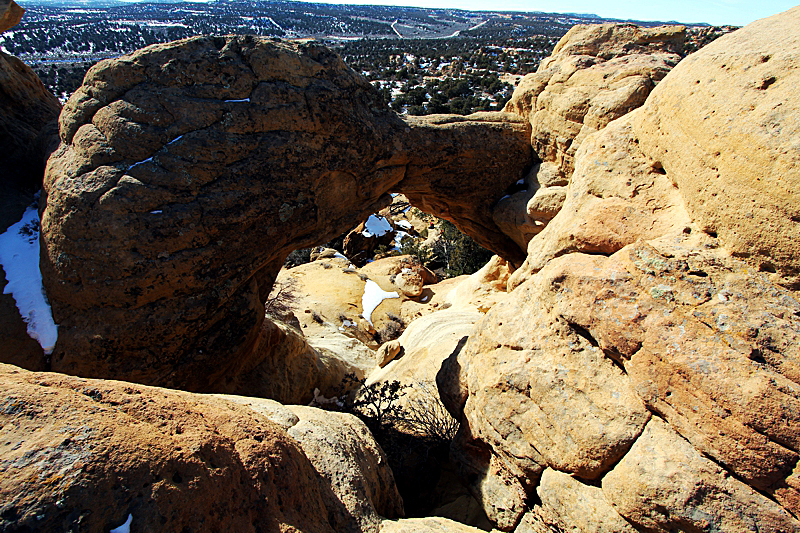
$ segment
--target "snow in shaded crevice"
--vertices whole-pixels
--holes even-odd
[[[130,533],[130,527],[132,520],[132,514],[129,514],[125,523],[118,527],[110,530],[109,533]]]
[[[362,235],[369,238],[374,236],[379,237],[387,233],[392,231],[393,228],[386,218],[382,216],[373,214],[368,219],[365,223],[365,228],[362,232]]]
[[[395,222],[396,226],[400,227],[404,229],[412,229],[412,226],[410,222],[406,220],[400,220]]]
[[[372,280],[367,280],[364,289],[364,293],[362,297],[362,304],[363,316],[368,323],[374,327],[371,317],[374,310],[381,304],[384,299],[399,298],[399,294],[396,292],[389,292],[382,290],[378,284]]]
[[[128,167],[126,171],[126,172],[140,165],[144,164],[148,162],[152,162],[153,160],[153,156],[151,156],[151,157],[135,163]]]
[[[7,284],[3,293],[12,295],[22,318],[26,322],[28,334],[40,344],[46,354],[52,354],[57,338],[57,326],[54,322],[51,309],[44,292],[39,264],[39,218],[37,208],[35,204],[27,208],[21,220],[7,229],[0,237],[0,262],[6,274]]]
[[[234,99],[226,100],[223,102],[228,103],[233,103],[246,102],[250,102],[250,97],[243,99]]]

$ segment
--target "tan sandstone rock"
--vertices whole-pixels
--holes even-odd
[[[423,518],[412,518],[390,521],[392,520],[384,520],[381,527],[380,533],[480,533],[485,530],[476,528],[444,518],[438,517],[427,517]]]
[[[0,449],[2,456],[0,483],[0,529],[7,531],[64,531],[75,529],[92,533],[105,533],[132,518],[131,531],[164,531],[201,530],[342,532],[347,531],[379,531],[379,520],[374,512],[396,513],[399,504],[389,470],[378,459],[381,452],[361,423],[345,414],[323,421],[314,409],[303,408],[294,427],[302,444],[246,402],[112,381],[88,380],[51,373],[32,373],[7,365],[0,365],[4,398],[0,412]],[[333,464],[342,453],[365,466],[361,470],[347,468],[345,478],[336,477],[345,472]],[[318,425],[330,449],[319,449],[307,428]],[[334,484],[346,480],[351,491]],[[355,517],[349,513],[356,509],[364,512]]]
[[[9,29],[17,25],[20,21],[25,12],[25,10],[12,0],[0,0],[0,33],[4,32]]]
[[[635,533],[636,529],[632,526],[616,511],[605,497],[601,488],[585,484],[571,476],[548,468],[543,472],[537,492],[541,500],[541,506],[535,508],[524,516],[519,526],[515,529],[515,533],[530,533],[556,531],[567,531],[605,533]]]
[[[703,454],[738,479],[747,494],[768,493],[779,505],[763,497],[752,501],[764,503],[764,523],[758,522],[759,510],[748,511],[760,528],[770,525],[775,509],[798,512],[797,476],[794,471],[800,448],[798,436],[800,405],[797,340],[800,334],[799,305],[790,293],[771,284],[766,278],[714,246],[713,240],[697,232],[627,246],[610,257],[572,253],[553,260],[490,311],[457,357],[440,377],[440,387],[451,411],[462,408],[470,432],[461,437],[487,447],[519,482],[536,484],[536,465],[547,465],[585,479],[600,478],[622,456],[640,462],[635,448],[650,411],[659,413],[699,456]],[[635,512],[650,516],[650,498],[639,499]],[[609,502],[616,506],[617,499],[606,492]],[[666,532],[672,522],[661,524]],[[620,487],[627,475],[620,474]]]
[[[547,226],[531,240],[528,246],[529,254],[525,262],[511,277],[508,285],[512,288],[542,268],[552,259],[568,253],[577,252],[599,254],[610,254],[639,239],[653,239],[668,233],[679,233],[691,225],[691,219],[685,209],[681,193],[639,148],[631,123],[632,119],[630,115],[611,124],[597,134],[588,138],[581,148],[572,180],[565,193],[566,198],[562,208]]]
[[[575,25],[557,44],[551,56],[543,61],[536,73],[529,74],[521,80],[504,110],[528,118],[532,128],[531,142],[537,157],[543,161],[525,178],[525,189],[499,201],[493,212],[494,220],[503,231],[523,247],[543,229],[563,205],[564,189],[548,190],[552,186],[560,187],[569,183],[574,170],[576,153],[586,138],[611,122],[643,104],[649,93],[681,58],[686,29],[681,26],[642,28],[631,25]]]
[[[800,522],[778,505],[726,473],[717,465],[707,459],[658,418],[654,417],[627,456],[602,481],[602,492],[612,501],[616,510],[634,524],[652,531],[692,530],[707,531],[751,531],[778,532],[796,531],[800,526]]]
[[[688,211],[705,231],[716,234],[728,250],[792,288],[800,287],[800,262],[797,245],[800,240],[800,192],[800,102],[796,89],[800,81],[800,30],[800,7],[756,22],[725,36],[685,59],[652,95],[634,120],[635,132],[644,151],[662,166],[684,197]]]

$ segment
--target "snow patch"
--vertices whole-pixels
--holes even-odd
[[[182,139],[183,135],[181,135],[179,136],[167,143],[167,145],[170,145],[176,142],[177,142]]]
[[[153,157],[152,156],[148,158],[133,164],[129,166],[126,172],[132,169],[137,166],[144,164],[148,162],[152,162],[153,161]]]
[[[525,184],[525,180],[526,179],[522,178],[518,180],[517,179],[516,185],[521,185]]]
[[[163,211],[161,210],[154,210],[149,213],[151,214],[162,214]]]
[[[365,228],[362,234],[365,237],[372,237],[374,236],[379,237],[387,233],[392,231],[393,228],[386,218],[382,216],[373,214],[368,219],[365,224]]]
[[[412,229],[412,226],[410,222],[406,220],[395,221],[395,225],[402,228],[407,229]]]
[[[223,102],[227,103],[246,102],[250,102],[250,97],[243,99],[234,99],[226,100]]]
[[[124,524],[116,528],[111,529],[109,533],[130,533],[130,525],[132,521],[132,514],[129,514],[127,519]]]
[[[396,234],[393,242],[394,242],[393,250],[400,251],[401,251],[402,242],[403,238],[410,235],[408,233],[404,231],[398,230]]]
[[[391,292],[383,291],[377,283],[372,280],[367,280],[365,286],[362,298],[362,308],[364,317],[374,328],[374,325],[371,319],[372,312],[381,304],[384,299],[399,298],[399,294],[396,292]]]
[[[51,309],[44,292],[39,264],[39,217],[36,205],[32,205],[25,212],[21,220],[7,229],[0,237],[0,263],[5,271],[8,282],[4,290],[5,294],[11,294],[23,319],[27,324],[27,332],[31,337],[39,342],[46,354],[52,354],[57,338],[57,326],[54,322]]]

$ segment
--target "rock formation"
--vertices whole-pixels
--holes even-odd
[[[150,47],[131,55],[95,65],[60,117],[61,146],[48,163],[42,224],[45,246],[42,267],[60,334],[51,369],[78,375],[112,377],[191,390],[220,391],[219,380],[258,366],[270,356],[262,352],[264,302],[280,265],[290,250],[328,241],[389,202],[388,190],[430,193],[441,214],[476,232],[521,263],[524,253],[490,222],[490,206],[530,165],[527,123],[507,116],[430,119],[421,125],[407,124],[384,106],[373,87],[324,47],[314,44],[291,44],[253,37],[199,38]]]
[[[69,531],[106,532],[130,520],[131,531],[234,530],[238,531],[379,532],[382,518],[396,518],[402,514],[402,505],[385,459],[364,425],[350,415],[319,414],[314,408],[296,408],[293,412],[274,402],[237,397],[214,397],[111,381],[89,380],[50,373],[33,373],[0,364],[4,395],[0,416],[2,460],[0,482],[0,528],[4,531]],[[324,438],[328,449],[320,450],[319,438]]]
[[[525,180],[524,189],[500,201],[494,209],[494,221],[523,248],[534,235],[540,232],[561,208],[575,165],[575,155],[585,139],[615,119],[642,105],[657,83],[680,61],[686,32],[683,26],[644,28],[631,25],[575,25],[556,46],[551,56],[543,61],[538,70],[522,79],[505,109],[528,119],[532,127],[531,142],[536,154],[542,161]]]
[[[25,12],[25,10],[12,0],[0,0],[0,33],[4,32],[18,24]]]
[[[511,276],[508,296],[486,314],[461,351],[445,361],[438,375],[441,398],[462,423],[452,450],[491,520],[504,531],[794,531],[800,529],[800,479],[798,475],[800,392],[800,305],[791,290],[796,286],[793,209],[799,204],[790,191],[800,186],[796,154],[798,98],[792,84],[800,41],[800,7],[726,35],[680,63],[664,78],[642,106],[585,138],[577,150],[563,208],[529,243],[526,263]]]
[[[0,148],[0,170],[0,234],[6,231],[9,226],[19,221],[25,210],[32,203],[34,193],[41,188],[45,164],[48,156],[57,144],[57,121],[61,106],[57,98],[47,90],[31,68],[15,57],[0,51]],[[46,361],[40,346],[27,335],[26,329],[11,295],[2,293],[7,283],[5,271],[0,266],[0,345],[5,353],[4,361],[21,365],[34,370],[45,369]],[[0,1],[0,32],[4,32],[18,23],[25,11],[12,0]]]
[[[61,333],[50,367],[61,372],[118,378],[196,390],[298,398],[350,367],[302,337],[297,328],[264,318],[270,289],[288,250],[329,240],[389,202],[388,191],[403,191],[414,204],[449,219],[503,256],[466,281],[438,284],[396,303],[403,316],[423,316],[380,355],[393,359],[371,379],[436,380],[442,402],[462,424],[450,450],[474,496],[497,529],[521,533],[571,530],[599,532],[800,531],[800,308],[797,289],[798,93],[799,7],[721,38],[673,67],[681,55],[681,28],[577,27],[559,44],[553,57],[519,88],[506,113],[400,119],[387,111],[370,85],[323,47],[247,37],[198,38],[157,46],[96,66],[60,116],[61,147],[48,164],[43,205],[43,274]],[[251,398],[212,396],[2,367],[0,529],[108,530],[131,518],[136,528],[334,531],[469,530],[443,520],[393,521],[403,510],[385,461],[363,425],[348,417]],[[420,270],[400,284],[415,293]],[[377,262],[366,268],[388,278],[390,270]]]

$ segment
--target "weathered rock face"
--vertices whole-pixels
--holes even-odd
[[[682,26],[642,28],[636,26],[606,24],[574,27],[560,40],[550,57],[543,61],[538,70],[522,79],[505,109],[528,119],[532,127],[531,143],[536,154],[543,162],[526,177],[525,189],[499,202],[494,211],[494,221],[523,248],[556,215],[564,202],[565,188],[571,178],[575,165],[575,154],[587,136],[603,128],[611,121],[642,105],[655,86],[680,60],[686,31]]]
[[[668,233],[680,232],[691,224],[691,218],[685,209],[681,193],[657,165],[641,151],[631,125],[632,117],[626,116],[614,122],[595,135],[588,138],[579,151],[576,168],[563,205],[558,214],[528,245],[529,254],[521,268],[511,275],[510,286],[515,287],[523,280],[544,267],[550,260],[568,253],[610,254],[640,239],[652,239]]]
[[[25,12],[25,10],[12,0],[0,0],[0,33],[4,32],[18,24]]]
[[[723,37],[683,61],[663,86],[659,86],[635,120],[635,130],[642,143],[642,149],[666,170],[669,177],[681,191],[691,215],[705,231],[718,233],[722,245],[763,272],[774,273],[775,280],[795,289],[800,287],[800,223],[800,103],[796,89],[800,81],[800,31],[800,9],[796,8],[781,15],[756,22],[741,30]]]
[[[119,382],[80,379],[52,373],[32,373],[7,365],[0,365],[4,398],[0,414],[2,433],[0,472],[1,530],[6,531],[32,530],[106,532],[132,518],[131,531],[176,531],[201,530],[342,532],[379,531],[381,515],[394,518],[403,510],[390,471],[365,426],[346,414],[322,420],[315,409],[305,408],[295,415],[282,406],[246,398],[206,396]],[[345,469],[334,460],[344,450],[365,468],[347,468],[345,486]],[[318,427],[334,451],[315,449],[311,427]]]
[[[488,477],[501,477],[521,496],[537,484],[545,466],[571,474],[580,480],[602,479],[622,457],[641,465],[653,462],[638,455],[637,441],[654,412],[699,451],[716,462],[713,482],[675,464],[689,482],[714,488],[697,504],[713,516],[744,498],[770,512],[758,523],[758,511],[747,512],[762,528],[774,522],[771,531],[792,530],[800,525],[785,510],[798,513],[798,485],[793,471],[798,459],[798,427],[794,405],[799,405],[796,338],[800,335],[799,304],[789,293],[770,284],[765,277],[749,273],[742,263],[712,249],[702,252],[702,245],[715,243],[686,236],[628,246],[609,258],[575,253],[556,259],[491,310],[463,350],[448,381],[458,383],[458,393],[449,395],[450,408],[463,408],[463,447],[472,442],[489,449],[501,472]],[[629,520],[652,527],[634,516],[652,514],[651,501],[642,497],[625,512],[619,509],[615,495],[605,492],[606,499]],[[512,529],[526,510],[520,499],[513,513],[506,508],[489,516],[505,529]],[[674,482],[666,471],[655,479],[652,467],[638,474],[658,492],[672,492]],[[722,468],[740,480],[734,495],[728,490]],[[625,471],[617,491],[637,482],[633,473]],[[758,493],[769,493],[784,509]],[[668,531],[669,522],[656,531]]]
[[[267,274],[289,249],[311,244],[312,236],[330,239],[354,211],[363,217],[381,204],[381,189],[402,179],[402,168],[390,163],[392,131],[404,127],[400,120],[380,110],[369,85],[324,47],[285,44],[245,37],[201,38],[152,47],[133,55],[95,66],[60,117],[62,145],[49,162],[45,186],[47,197],[41,224],[46,246],[42,267],[60,334],[52,369],[80,375],[113,376],[195,390],[212,390],[214,376],[233,374],[231,365],[249,364],[263,318],[263,301],[271,281]],[[143,328],[131,336],[130,324],[141,324]],[[357,147],[348,140],[363,137]]]
[[[0,158],[0,165],[4,169],[2,185],[5,188],[34,192],[41,186],[46,160],[57,144],[57,121],[61,107],[57,98],[47,90],[33,71],[16,57],[0,52],[0,144],[3,148]]]
[[[800,481],[797,474],[800,445],[800,304],[791,290],[793,265],[780,240],[793,234],[788,213],[799,204],[789,192],[774,200],[774,191],[790,187],[796,173],[789,145],[797,134],[767,142],[761,104],[769,100],[770,86],[781,92],[780,80],[795,73],[781,43],[797,41],[799,8],[721,38],[672,70],[643,106],[585,139],[575,156],[575,169],[562,210],[530,243],[527,262],[509,278],[509,295],[489,311],[458,355],[445,361],[438,378],[442,399],[463,424],[453,449],[490,519],[502,530],[537,533],[554,530],[607,531],[794,531],[800,529]],[[762,249],[747,251],[759,228],[743,225],[747,210],[767,216],[781,234],[765,236]],[[774,56],[787,71],[777,70],[762,100],[748,96],[753,81]],[[786,89],[774,115],[775,123],[792,133],[797,113],[779,114],[780,108],[794,110],[799,100]],[[695,108],[710,120],[719,112],[730,127],[706,130]],[[748,67],[746,75],[726,78],[724,65]],[[704,205],[721,194],[728,199],[712,213]],[[697,87],[711,77],[716,85],[713,97]],[[733,136],[724,155],[712,155],[729,133]],[[713,157],[720,159],[717,180],[708,178]],[[765,164],[763,177],[739,159]],[[756,194],[762,179],[771,184],[770,193]],[[753,101],[756,110],[736,115],[727,107],[746,110]],[[752,143],[735,145],[749,133]],[[673,122],[668,113],[687,113]]]
[[[102,62],[93,68],[60,117],[61,146],[49,162],[45,184],[43,275],[60,334],[51,369],[79,375],[116,377],[192,390],[218,390],[216,380],[262,363],[264,299],[288,251],[329,240],[390,201],[387,190],[423,191],[422,169],[454,174],[465,198],[439,202],[456,222],[466,225],[502,193],[499,182],[514,182],[530,165],[527,124],[518,120],[467,118],[452,126],[426,125],[428,148],[442,147],[441,155],[422,152],[417,133],[383,105],[376,91],[329,50],[315,44],[290,44],[252,37],[195,38],[151,47],[124,58]],[[442,177],[433,196],[455,197]],[[517,246],[498,237],[498,247],[522,255]],[[487,238],[502,232],[479,220],[472,225],[486,228]],[[471,166],[469,176],[481,183],[461,183],[463,166]],[[500,178],[483,179],[494,171]]]
[[[481,245],[495,252],[515,265],[521,264],[525,257],[525,247],[516,243],[499,228],[492,218],[493,207],[509,187],[524,176],[532,163],[530,147],[517,142],[530,131],[527,121],[511,113],[492,113],[484,112],[467,116],[447,115],[433,115],[407,118],[411,131],[406,141],[411,160],[404,179],[398,186],[398,190],[405,194],[411,203],[423,211],[451,221]]]

